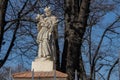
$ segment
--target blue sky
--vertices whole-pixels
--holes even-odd
[[[24,62],[24,66],[29,69],[31,68],[31,63],[34,59],[36,54],[37,46],[31,48],[35,50],[31,50],[30,52],[26,52],[26,56],[21,55],[21,51],[17,48],[16,49],[12,51],[12,53],[9,58],[5,66],[16,66],[18,64],[23,64]],[[98,45],[98,43],[102,34],[106,27],[107,26],[116,19],[116,13],[115,15],[116,11],[112,12],[107,13],[103,18],[102,17],[100,24],[99,22],[97,26],[96,24],[93,28],[92,35],[92,40],[94,44],[95,42],[95,45]],[[111,52],[115,52],[111,54],[117,57],[119,53],[120,45],[119,46],[120,39],[120,35],[109,34],[108,36],[109,36],[113,38],[114,38],[112,43],[111,44],[112,44],[111,48]],[[24,37],[28,35],[26,33],[25,36],[22,36],[20,37],[21,41],[15,42],[18,47],[22,46],[28,42],[28,43],[30,47],[33,44],[29,44],[30,41],[31,43],[32,39],[30,36],[26,37]],[[101,50],[103,51],[107,50],[105,49],[108,48],[110,44],[109,44],[110,40],[108,38],[104,38],[103,44]],[[60,24],[59,22],[59,34],[61,37],[61,35],[63,36],[64,25],[62,21]],[[63,46],[64,45],[63,42],[64,42],[63,38],[60,38],[59,40],[60,50],[62,54]],[[37,31],[35,27],[36,27],[34,23],[30,29],[34,35],[38,35],[36,33]],[[118,76],[115,74],[111,76],[111,80],[118,80]],[[8,38],[10,39],[11,38],[10,33],[11,35],[11,31],[10,31],[6,33],[6,37],[8,40]],[[9,42],[7,42],[5,47],[2,48],[2,53],[5,53],[7,45],[9,45]],[[31,56],[29,55],[31,55],[33,54],[35,55],[30,58],[32,59],[27,58],[27,55]],[[27,27],[29,28],[30,26],[31,25],[28,23],[25,24],[29,24]],[[116,30],[116,31],[120,31],[120,28],[119,28],[117,29]],[[21,58],[21,56],[24,60],[22,62]],[[19,6],[23,4],[17,4]],[[12,60],[9,61],[9,59],[11,59],[12,57]],[[0,54],[0,58],[2,57]],[[107,59],[111,59],[113,58],[109,58]],[[101,70],[101,72],[103,71],[105,70]],[[119,11],[117,10],[118,12],[117,13],[119,13]],[[25,48],[23,51],[26,50]],[[20,39],[18,38],[17,38],[18,40]],[[28,41],[26,42],[23,41]],[[16,5],[15,3],[14,5]],[[10,16],[9,18],[11,18]],[[105,46],[106,45],[108,46]]]

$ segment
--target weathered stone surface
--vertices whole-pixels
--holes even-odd
[[[53,71],[53,61],[52,61],[48,59],[48,60],[45,58],[37,58],[39,59],[34,59],[36,60],[32,62],[32,66],[31,70],[35,69],[34,70],[35,72],[46,71]]]

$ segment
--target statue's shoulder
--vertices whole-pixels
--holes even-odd
[[[57,17],[55,16],[51,16],[52,19],[57,19]]]
[[[58,20],[56,16],[51,16],[51,20],[57,22],[58,22]]]

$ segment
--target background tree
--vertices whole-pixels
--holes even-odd
[[[83,63],[81,52],[81,46],[83,41],[83,37],[87,26],[87,21],[89,14],[89,12],[90,0],[75,0],[77,1],[71,0],[65,0],[65,27],[65,42],[62,59],[62,69],[63,71],[68,73],[69,77],[69,80],[74,80],[74,74],[75,70],[77,70],[79,74],[77,75],[80,76],[80,79],[83,79],[83,74],[85,73]]]
[[[5,68],[3,67],[15,66],[18,64],[23,64],[21,65],[25,67],[25,70],[30,70],[31,62],[37,55],[37,51],[36,34],[37,36],[36,22],[35,18],[37,13],[41,14],[43,13],[43,9],[47,6],[51,6],[52,10],[52,14],[53,14],[58,17],[59,21],[58,27],[55,32],[59,31],[58,32],[58,35],[56,32],[56,39],[55,37],[57,49],[56,57],[57,55],[57,67],[60,71],[60,67],[63,72],[67,72],[69,75],[69,79],[74,79],[74,71],[76,70],[81,73],[77,75],[80,76],[80,79],[84,79],[89,78],[88,80],[92,79],[95,80],[108,80],[113,78],[110,76],[117,76],[118,72],[118,56],[117,52],[120,47],[118,43],[120,41],[119,30],[120,32],[119,23],[119,15],[120,17],[119,10],[119,0],[91,0],[91,4],[89,0],[74,0],[76,1],[70,0],[16,0],[0,0],[0,50],[1,48],[0,55],[0,67]]]
[[[59,4],[60,6],[62,2],[56,0],[54,3],[49,1],[45,1],[35,0],[34,1],[30,0],[21,0],[17,1],[13,0],[1,0],[0,16],[1,16],[0,22],[2,27],[1,26],[0,45],[1,46],[0,49],[1,49],[0,54],[0,67],[2,67],[5,63],[9,57],[10,56],[11,56],[9,60],[15,58],[19,58],[24,64],[24,60],[28,62],[27,63],[31,64],[32,63],[28,61],[28,59],[32,60],[37,54],[36,33],[37,35],[36,24],[36,19],[35,21],[36,14],[41,13],[39,14],[43,13],[42,8],[48,6],[52,6],[52,5],[56,6],[52,8],[54,8],[54,10],[60,11],[60,10],[58,6]],[[56,34],[56,38],[55,38],[57,50],[57,57],[58,55],[57,62],[56,60],[58,66],[57,67],[58,69],[59,63],[59,48],[57,38],[57,33]],[[58,12],[53,11],[53,14],[55,14]],[[55,15],[58,16],[62,14],[60,14]],[[56,32],[57,32],[57,28],[56,27]]]
[[[90,7],[90,12],[91,10],[88,21],[88,25],[85,36],[84,37],[84,41],[82,49],[84,58],[84,62],[86,73],[87,74],[91,76],[89,76],[90,80],[109,80],[106,76],[108,77],[109,73],[116,74],[112,71],[114,70],[114,72],[117,68],[118,58],[116,53],[118,53],[119,45],[115,45],[119,40],[119,36],[120,32],[118,31],[120,28],[118,24],[119,24],[120,19],[118,13],[116,15],[116,10],[118,9],[118,5],[120,5],[113,2],[109,3],[109,1],[104,1],[106,0],[100,1],[94,0],[90,3],[92,3]],[[103,20],[107,18],[109,17],[109,20],[105,21]],[[110,18],[111,14],[112,16],[112,18]],[[118,47],[115,47],[116,46]]]
[[[1,48],[3,43],[2,43],[4,39],[3,40],[4,33],[4,29],[6,24],[5,17],[6,12],[7,8],[8,0],[0,0],[0,50],[1,52]],[[9,56],[9,53],[7,53],[5,58],[2,60],[0,60],[0,66],[1,68],[3,63],[4,64],[7,58],[6,58],[8,54]]]

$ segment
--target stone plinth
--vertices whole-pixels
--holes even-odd
[[[44,72],[48,71],[46,72],[53,71],[53,61],[49,60],[51,59],[41,58],[36,58],[38,59],[34,59],[36,60],[32,62],[32,66],[31,70],[35,69],[33,70],[36,72]]]

